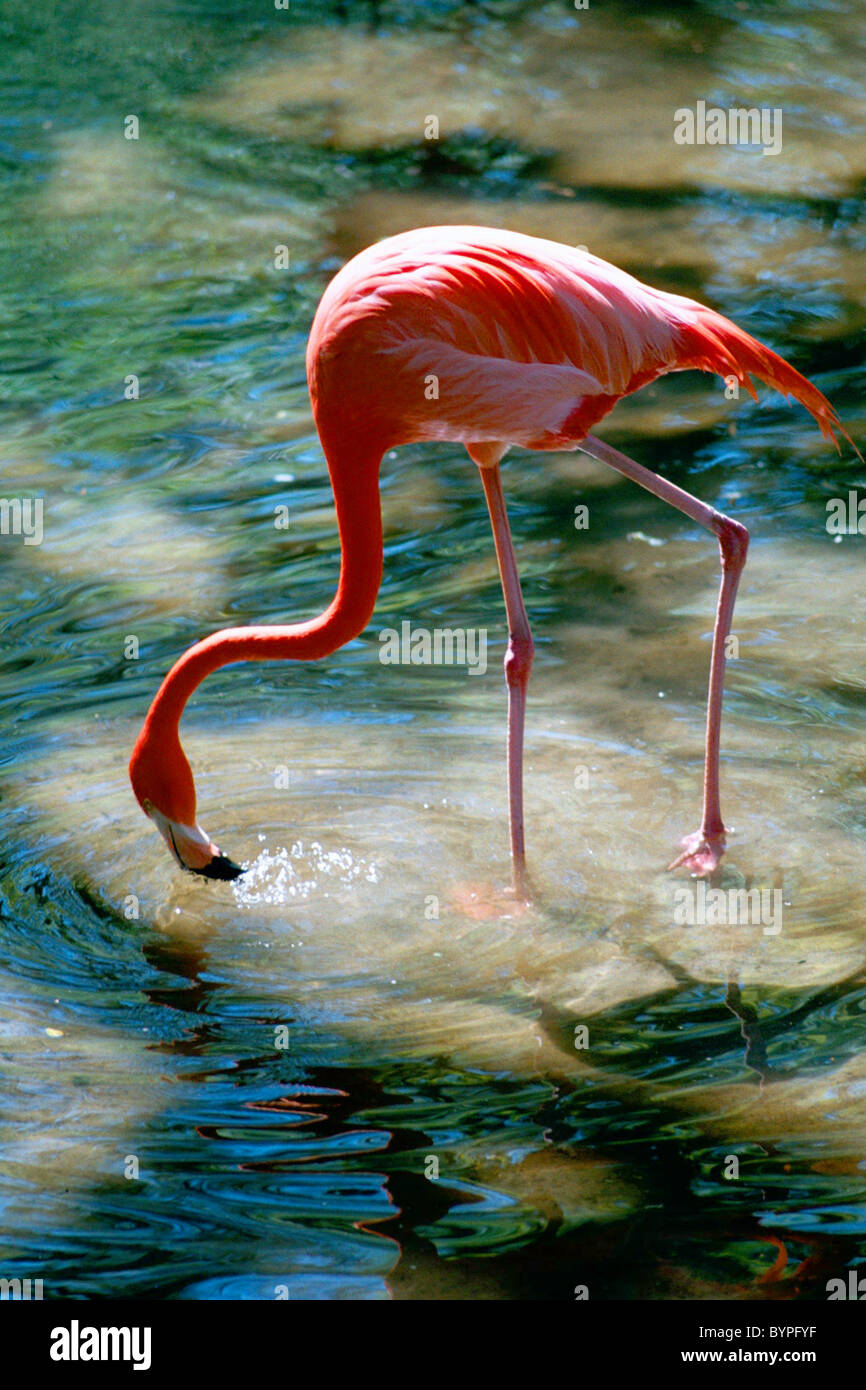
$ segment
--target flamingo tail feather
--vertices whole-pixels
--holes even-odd
[[[725,377],[733,376],[757,399],[752,375],[785,396],[797,399],[814,418],[823,436],[841,450],[837,433],[847,441],[862,460],[861,455],[834,408],[819,389],[780,356],[720,314],[703,306],[696,306],[697,311],[692,322],[683,326],[680,344],[679,365],[717,373]]]

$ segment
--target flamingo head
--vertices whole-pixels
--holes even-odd
[[[143,811],[157,826],[175,860],[182,869],[213,879],[232,880],[242,874],[243,869],[221,852],[197,823],[195,789],[191,770],[177,737],[160,740],[158,745],[145,727],[134,749],[129,768],[133,791]]]

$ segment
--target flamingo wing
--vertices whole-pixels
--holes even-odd
[[[562,442],[562,428],[578,407],[589,401],[602,406],[601,414],[610,408],[604,386],[592,375],[569,363],[528,362],[470,352],[434,338],[412,340],[390,351],[398,361],[396,369],[403,387],[404,421],[410,426],[414,439],[451,440],[467,444],[490,441],[534,447],[554,447],[554,441]],[[418,399],[409,406],[410,382]]]

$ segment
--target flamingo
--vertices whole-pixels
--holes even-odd
[[[227,628],[196,643],[170,668],[151,706],[130,760],[131,783],[140,806],[156,824],[180,867],[214,879],[235,879],[242,871],[197,824],[194,779],[179,739],[179,719],[194,689],[214,670],[230,663],[260,659],[318,660],[358,636],[372,618],[384,564],[378,470],[385,451],[406,443],[435,440],[461,442],[477,466],[491,521],[508,627],[505,661],[510,844],[515,894],[529,897],[524,832],[522,767],[526,698],[534,650],[501,483],[500,462],[512,444],[536,451],[582,450],[663,500],[718,537],[721,577],[710,664],[701,824],[668,867],[707,877],[718,865],[726,846],[719,791],[720,730],[727,638],[750,537],[747,528],[589,433],[619,400],[667,372],[695,368],[735,378],[757,399],[750,375],[799,401],[838,450],[837,431],[851,442],[832,406],[820,391],[786,361],[719,313],[693,300],[652,288],[588,251],[504,230],[467,226],[439,226],[413,230],[378,242],[352,258],[328,285],[313,319],[306,356],[309,392],[334,494],[342,551],[336,597],[318,617],[299,624]]]

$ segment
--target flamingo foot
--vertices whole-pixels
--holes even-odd
[[[683,849],[682,853],[668,865],[668,871],[679,869],[686,869],[693,875],[700,877],[708,877],[717,869],[725,852],[726,844],[724,829],[715,834],[706,834],[700,830],[687,836],[680,842]]]
[[[468,918],[481,921],[515,917],[519,916],[531,906],[531,901],[526,894],[517,892],[512,888],[494,887],[491,883],[455,884],[451,894],[452,905],[462,914]]]

